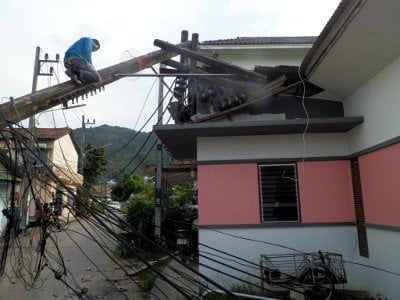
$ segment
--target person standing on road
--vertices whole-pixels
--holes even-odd
[[[99,40],[87,37],[82,37],[72,45],[68,49],[65,53],[64,58],[64,65],[66,69],[65,73],[77,84],[85,84],[92,83],[100,81],[100,76],[93,65],[92,60],[92,53],[100,49],[100,45]]]

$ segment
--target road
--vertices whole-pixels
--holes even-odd
[[[81,299],[141,299],[136,292],[136,286],[131,277],[125,274],[131,272],[140,267],[136,262],[129,260],[115,262],[101,249],[100,245],[105,248],[111,257],[116,245],[115,241],[111,240],[108,235],[104,235],[105,229],[99,230],[94,226],[88,223],[84,224],[90,233],[87,233],[78,220],[70,223],[67,230],[53,233],[46,241],[46,260],[41,264],[38,245],[41,228],[30,228],[27,232],[20,234],[18,239],[11,240],[4,276],[0,279],[0,299],[24,300],[29,299],[80,299],[76,294],[87,288],[87,293],[82,295]],[[39,264],[43,266],[38,279],[34,281]],[[56,279],[56,275],[62,274],[63,270],[67,270],[66,275],[62,275],[60,279]]]

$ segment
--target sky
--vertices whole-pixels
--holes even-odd
[[[179,43],[182,30],[187,30],[190,38],[193,33],[198,33],[200,41],[245,37],[280,36],[318,36],[341,1],[337,0],[158,0],[147,1],[125,0],[106,1],[102,0],[36,0],[4,0],[1,5],[0,14],[0,37],[1,41],[0,54],[1,59],[0,86],[1,103],[9,101],[9,96],[17,98],[32,92],[33,71],[36,47],[41,47],[40,60],[47,52],[49,59],[55,59],[58,53],[62,59],[67,48],[80,37],[86,36],[98,39],[102,48],[91,56],[96,69],[108,67],[136,55],[142,55],[160,49],[152,44],[156,38],[175,44]],[[74,129],[82,126],[82,115],[90,123],[86,127],[103,125],[118,126],[137,130],[150,131],[156,122],[156,115],[148,121],[150,117],[156,109],[158,100],[158,85],[154,77],[124,78],[104,87],[106,90],[77,103],[82,107],[64,110],[59,106],[36,116],[36,127],[69,127]],[[67,80],[62,64],[53,64],[55,71],[54,76],[39,76],[37,89],[39,90]],[[50,65],[45,63],[40,70],[45,73]],[[150,69],[142,73],[153,73]],[[25,120],[22,125],[28,126]]]

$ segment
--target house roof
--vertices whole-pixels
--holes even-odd
[[[66,135],[70,135],[74,146],[77,152],[80,153],[80,147],[76,141],[71,128],[37,128],[35,127],[34,131],[35,139],[42,141],[53,141],[58,139]],[[30,130],[25,128],[14,128],[13,131],[15,130],[17,133],[28,138],[32,134]],[[7,128],[2,131],[4,133],[8,133],[12,135],[11,129]],[[0,135],[0,140],[4,139],[4,135]]]
[[[34,128],[34,134],[36,139],[43,140],[55,140],[72,133],[72,129],[68,128]],[[4,132],[8,132],[11,134],[13,130],[14,131],[23,136],[29,137],[31,135],[31,131],[29,129],[21,128],[16,128],[12,130],[8,129],[4,129]],[[0,140],[4,137],[0,136]]]
[[[164,163],[162,165],[162,180],[167,186],[171,186],[185,183],[189,182],[193,182],[194,178],[191,173],[194,170],[196,170],[196,163],[193,161],[187,161],[181,160],[176,162]],[[155,165],[145,165],[143,169],[145,175],[152,178],[156,178],[156,174],[157,166]]]
[[[358,0],[342,0],[338,7],[303,61],[301,68],[304,77],[314,84],[344,99],[384,68],[388,64],[400,55],[400,42],[398,31],[400,24],[399,12],[400,8],[400,1],[396,0],[374,1]]]
[[[292,37],[241,37],[226,39],[222,39],[205,41],[201,42],[201,45],[230,45],[228,46],[235,45],[263,45],[268,44],[272,45],[277,44],[281,45],[284,44],[313,44],[317,38],[316,36],[294,36]]]
[[[72,129],[70,128],[35,128],[34,130],[35,136],[37,139],[50,140],[55,140],[72,133]]]

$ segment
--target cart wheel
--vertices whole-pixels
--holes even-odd
[[[300,283],[305,284],[305,293],[306,299],[314,300],[315,299],[328,300],[332,299],[335,289],[334,281],[331,275],[325,269],[319,268],[315,268],[308,271],[300,278]]]

